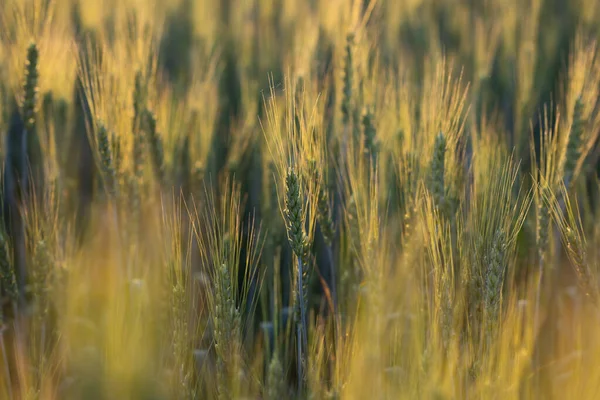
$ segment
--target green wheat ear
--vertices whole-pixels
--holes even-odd
[[[141,72],[138,71],[135,78],[135,83],[134,87],[133,100],[134,115],[132,123],[132,131],[134,135],[133,142],[133,155],[134,171],[137,178],[141,177],[143,173],[144,155],[144,141],[138,131],[140,127],[146,99],[145,88]]]
[[[134,114],[134,118],[138,123],[143,110],[146,99],[145,90],[143,81],[143,77],[141,71],[138,71],[135,76],[134,89],[133,100]]]
[[[549,234],[551,219],[551,212],[545,199],[550,198],[551,194],[551,190],[547,185],[541,189],[540,197],[538,206],[537,221],[537,228],[536,237],[537,241],[539,262],[541,266],[545,265],[547,255],[549,238]]]
[[[27,59],[25,67],[25,80],[23,89],[24,95],[22,110],[23,119],[27,133],[27,151],[32,177],[33,188],[40,196],[43,192],[43,187],[41,186],[43,181],[43,155],[36,127],[37,123],[36,118],[38,103],[38,83],[39,77],[38,73],[39,61],[39,53],[36,44],[32,43],[28,48],[27,53]]]
[[[231,346],[233,342],[239,338],[240,328],[240,314],[238,308],[236,307],[230,274],[227,266],[224,262],[218,270],[218,280],[215,291],[215,294],[217,298],[215,331],[220,342],[221,349],[224,350],[223,346]]]
[[[445,170],[444,170],[446,147],[446,140],[444,135],[441,131],[435,139],[433,157],[431,162],[430,175],[430,188],[436,205],[441,209],[443,209],[445,200]]]
[[[581,149],[583,142],[583,137],[585,122],[583,118],[584,106],[583,100],[579,96],[574,106],[573,121],[569,135],[567,145],[565,157],[563,179],[564,182],[567,187],[571,184],[579,158],[581,154]]]
[[[101,168],[105,178],[107,190],[111,195],[115,195],[117,191],[115,168],[110,144],[108,132],[105,126],[99,123],[97,134],[97,141],[99,154],[100,156]]]
[[[317,219],[321,228],[321,231],[327,245],[330,246],[333,240],[335,232],[335,227],[334,225],[330,207],[329,196],[324,180],[321,182],[321,176],[317,166],[316,160],[312,159],[309,162],[309,170],[311,178],[315,181],[319,183],[319,191],[317,197]]]
[[[18,293],[15,272],[10,261],[10,256],[8,246],[3,233],[0,233],[0,280],[2,288],[5,294],[11,302],[16,302],[18,298]]]
[[[176,148],[177,158],[179,161],[177,164],[177,173],[176,180],[181,187],[184,196],[188,196],[191,190],[192,182],[191,173],[192,175],[192,165],[190,149],[190,135],[185,135]]]
[[[231,398],[229,391],[229,379],[231,371],[237,355],[237,348],[241,333],[241,317],[238,308],[236,307],[230,275],[227,265],[224,263],[218,268],[217,275],[217,281],[215,287],[215,293],[216,301],[213,321],[214,325],[215,347],[217,358],[217,381],[219,398]]]
[[[353,55],[354,42],[355,38],[354,34],[350,33],[347,37],[346,42],[344,66],[343,89],[343,95],[341,108],[342,112],[344,125],[348,125],[350,123],[352,115],[352,99],[354,78]]]
[[[117,176],[119,176],[122,172],[123,155],[122,154],[121,141],[120,137],[113,132],[111,135],[111,140],[113,144],[112,148],[112,152],[114,161],[114,169]]]
[[[299,76],[296,83],[294,95],[294,108],[295,106],[294,115],[294,121],[297,134],[301,132],[301,121],[302,113],[303,101],[302,101],[305,88],[305,84],[303,76]]]
[[[155,173],[160,184],[164,183],[164,152],[162,140],[156,129],[156,118],[154,114],[146,108],[143,113],[144,129],[148,137],[151,151],[151,157]]]
[[[297,283],[295,291],[296,303],[295,310],[297,346],[297,364],[298,381],[301,388],[305,376],[303,372],[305,361],[305,355],[308,348],[308,344],[306,324],[306,309],[305,290],[307,286],[307,280],[303,278],[307,276],[309,260],[309,243],[303,228],[304,226],[304,221],[302,213],[302,200],[300,182],[298,177],[292,168],[289,167],[286,178],[286,205],[285,214],[287,221],[288,240],[297,258]]]
[[[374,123],[375,116],[371,108],[367,108],[362,118],[363,132],[365,143],[365,150],[371,157],[372,162],[375,163],[379,149],[379,144],[376,137],[376,129]]]
[[[54,270],[52,256],[47,241],[40,239],[35,242],[33,251],[32,276],[32,287],[34,296],[40,304],[42,315],[46,315],[49,311],[49,298],[50,276]]]
[[[22,108],[25,125],[28,132],[33,133],[35,129],[36,122],[35,118],[38,96],[38,69],[39,53],[36,44],[32,43],[28,48],[25,72],[24,95],[24,99]]]
[[[307,252],[308,247],[307,244],[308,240],[304,232],[304,220],[302,214],[302,204],[299,178],[291,167],[288,171],[286,179],[286,206],[285,213],[287,221],[288,238],[293,251],[299,259],[306,261],[308,255]]]
[[[192,187],[193,195],[198,199],[202,198],[203,181],[206,174],[206,170],[204,165],[203,165],[198,161],[193,165],[192,176]]]
[[[505,252],[506,246],[504,233],[498,229],[492,240],[491,246],[485,258],[487,267],[484,278],[484,292],[483,296],[488,322],[488,328],[491,329],[499,319],[502,296],[503,283],[506,267]]]
[[[592,273],[588,259],[585,238],[574,229],[568,226],[566,226],[562,232],[566,249],[567,255],[578,277],[580,285],[585,295],[589,297],[596,303],[598,302],[599,291],[597,286],[595,283],[595,278]]]
[[[273,355],[268,370],[267,384],[266,399],[271,400],[276,400],[283,399],[287,397],[287,391],[286,387],[284,371],[279,358],[277,350]]]
[[[328,191],[322,184],[318,194],[318,209],[317,215],[323,236],[327,245],[331,246],[333,239],[335,235],[335,225],[333,221]]]

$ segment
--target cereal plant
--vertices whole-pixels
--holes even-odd
[[[480,399],[600,399],[600,51],[600,2],[591,0],[0,0],[0,192],[0,399]]]

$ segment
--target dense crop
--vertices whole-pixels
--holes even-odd
[[[600,398],[600,137],[600,1],[586,0],[0,0],[0,123],[2,160],[0,246],[0,399],[309,399]]]

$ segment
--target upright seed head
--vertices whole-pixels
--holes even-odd
[[[540,197],[537,209],[537,230],[536,235],[539,260],[541,265],[545,264],[548,248],[549,234],[551,218],[550,210],[546,201],[545,200],[551,193],[551,189],[547,186],[546,186],[540,190]]]
[[[48,116],[52,115],[55,119],[54,113],[55,115],[55,101],[54,96],[52,91],[48,91],[43,94],[41,104],[41,109],[44,115]]]
[[[229,378],[234,367],[240,343],[241,327],[241,317],[238,309],[236,306],[229,270],[226,263],[223,263],[217,270],[215,289],[215,307],[213,311],[213,316],[215,347],[217,355],[217,363],[218,385],[219,397],[224,398],[230,398],[228,384]]]
[[[330,207],[329,196],[325,181],[321,181],[321,177],[315,160],[311,160],[310,167],[311,176],[315,181],[319,183],[319,188],[317,200],[317,218],[324,238],[327,245],[331,245],[335,232],[335,228]]]
[[[273,356],[269,365],[267,383],[268,383],[266,397],[267,400],[277,400],[282,399],[287,397],[284,371],[280,361],[279,356],[276,351]]]
[[[18,293],[14,268],[12,267],[7,243],[5,239],[4,234],[0,233],[0,278],[3,292],[11,302],[16,302],[18,297]]]
[[[354,195],[353,195],[348,199],[347,210],[348,227],[351,241],[357,246],[360,241],[360,229],[358,217],[358,211],[356,199]]]
[[[144,142],[138,131],[140,126],[146,98],[142,74],[138,71],[135,78],[135,83],[134,87],[133,100],[134,115],[132,123],[132,130],[134,135],[133,142],[133,153],[134,173],[138,179],[143,175],[144,154]]]
[[[300,182],[298,177],[292,168],[289,167],[286,178],[286,206],[285,213],[287,221],[288,238],[291,246],[294,252],[298,258],[305,260],[307,256],[308,245],[308,241],[304,231],[303,206],[302,206]]]
[[[43,314],[47,314],[49,310],[48,305],[48,295],[51,287],[50,274],[54,271],[52,257],[46,241],[41,239],[35,243],[34,250],[34,255],[32,265],[32,284],[33,294],[39,303]]]
[[[131,219],[137,223],[140,219],[140,213],[142,204],[141,201],[141,190],[139,181],[135,175],[129,175],[127,180],[128,190],[128,203],[129,209],[131,213]],[[136,227],[135,223],[129,226],[135,231]]]
[[[113,132],[111,136],[112,141],[113,145],[112,153],[114,154],[114,168],[115,172],[117,175],[121,173],[122,163],[122,156],[121,141],[119,136],[118,136]]]
[[[38,73],[39,55],[37,47],[34,43],[29,46],[27,53],[27,59],[25,69],[25,80],[23,89],[24,95],[22,107],[22,114],[25,125],[26,137],[26,145],[27,161],[29,165],[33,189],[39,196],[43,196],[44,169],[42,147],[41,149],[40,140],[36,128],[36,116],[38,104]]]
[[[134,122],[138,122],[144,108],[145,100],[146,97],[144,88],[143,79],[141,71],[138,71],[135,76],[134,91],[133,97],[134,117]]]
[[[379,149],[379,145],[376,138],[376,129],[374,123],[374,115],[372,109],[368,108],[365,112],[362,119],[363,131],[365,143],[365,149],[367,153],[371,156],[371,159],[374,163]]]
[[[294,95],[294,120],[296,131],[299,134],[301,131],[301,122],[304,90],[305,84],[303,76],[299,76],[296,85]]]
[[[354,34],[352,33],[347,35],[346,43],[344,67],[343,92],[342,107],[343,121],[344,125],[348,125],[350,123],[352,115],[352,98],[354,74],[353,60]]]
[[[57,131],[66,129],[67,123],[68,121],[69,105],[65,98],[58,98],[54,104],[55,112],[56,116],[55,117],[55,123],[57,126]]]
[[[295,102],[297,105],[302,103],[302,101],[305,89],[305,82],[304,77],[300,75],[297,79],[296,83],[294,96]]]
[[[218,280],[216,287],[217,302],[218,320],[222,330],[221,334],[226,336],[221,337],[221,346],[225,346],[232,345],[239,338],[240,320],[240,315],[235,303],[233,288],[229,271],[226,263],[223,263],[219,269]]]
[[[185,135],[179,147],[178,155],[177,159],[179,159],[177,180],[181,186],[183,192],[186,196],[190,193],[192,184],[192,167],[190,149],[190,135]]]
[[[499,316],[502,296],[503,281],[506,268],[505,252],[506,246],[504,233],[498,229],[493,239],[487,255],[485,257],[485,263],[487,267],[484,279],[484,295],[485,307],[489,324],[493,324],[497,321]]]
[[[107,130],[105,126],[100,123],[97,132],[97,141],[101,164],[101,168],[106,180],[107,190],[113,195],[116,191],[116,176],[109,139]]]
[[[24,97],[23,105],[22,107],[23,117],[27,131],[32,133],[35,129],[35,118],[38,96],[38,63],[39,55],[37,47],[35,43],[32,43],[28,48],[26,65],[25,70]]]
[[[453,307],[451,283],[447,272],[444,272],[444,276],[441,280],[441,286],[439,290],[441,291],[441,298],[440,305],[441,319],[440,323],[442,332],[442,341],[446,349],[453,334]]]
[[[581,149],[583,142],[583,137],[585,122],[583,118],[584,108],[584,104],[582,99],[580,96],[576,101],[573,114],[573,120],[567,144],[565,156],[563,178],[565,185],[569,186],[572,182],[577,164],[578,161],[581,154]]]
[[[144,110],[144,128],[147,134],[151,151],[151,156],[155,172],[160,183],[164,183],[164,153],[162,139],[158,133],[156,127],[156,119],[153,113],[147,109]]]
[[[195,199],[200,199],[202,195],[203,181],[206,174],[206,170],[204,165],[198,161],[193,165],[192,178],[192,189],[193,195],[197,198]]]
[[[360,77],[359,79],[358,90],[356,93],[353,93],[353,98],[351,99],[351,103],[352,137],[355,142],[355,145],[357,145],[361,139],[361,135],[363,135],[362,116],[363,118],[362,107],[364,100],[364,78]]]
[[[319,191],[318,198],[318,218],[321,228],[322,233],[326,243],[330,246],[332,243],[335,233],[335,225],[333,221],[329,198],[328,192],[325,187],[321,187]]]
[[[405,133],[403,129],[399,129],[397,133],[396,134],[396,141],[401,153],[404,148],[405,140]]]
[[[445,184],[444,180],[445,170],[444,170],[446,147],[446,140],[444,135],[441,131],[435,139],[433,157],[431,162],[430,175],[430,189],[436,204],[438,207],[443,208],[445,197]]]
[[[563,234],[566,247],[566,252],[577,275],[580,287],[583,289],[585,295],[591,297],[593,301],[597,302],[599,293],[593,276],[589,266],[585,242],[577,231],[567,226]]]

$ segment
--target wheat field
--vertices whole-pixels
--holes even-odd
[[[0,226],[0,399],[600,399],[600,50],[600,0],[0,0],[0,134],[2,222]]]

